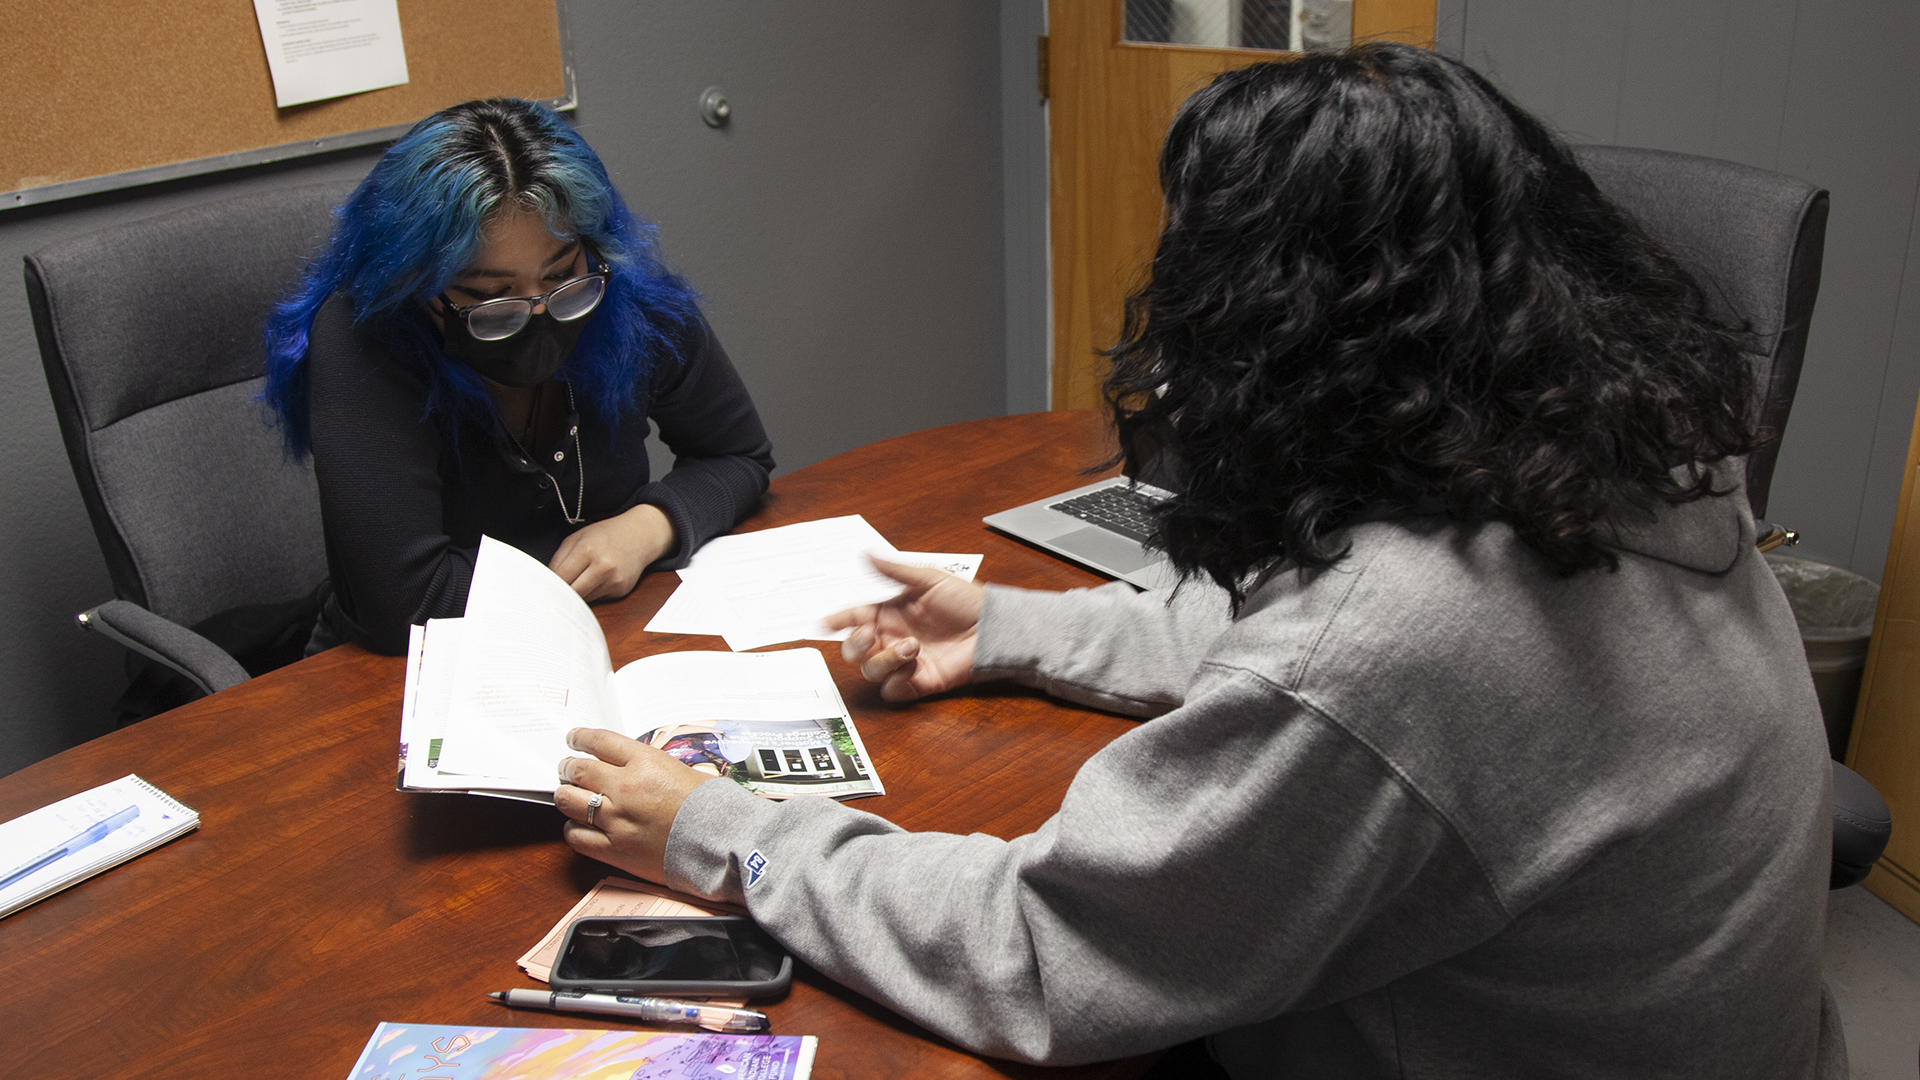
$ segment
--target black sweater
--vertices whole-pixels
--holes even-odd
[[[545,473],[526,460],[496,421],[492,431],[465,430],[450,440],[445,420],[425,417],[425,378],[389,356],[377,337],[353,325],[350,302],[336,295],[315,315],[307,366],[312,450],[320,497],[333,592],[315,640],[354,640],[381,654],[405,652],[409,624],[463,613],[480,535],[488,534],[546,562],[576,526],[568,524],[550,486],[557,483],[568,507],[574,509],[584,460],[586,522],[605,520],[643,503],[660,507],[676,528],[676,546],[650,569],[680,568],[706,540],[725,532],[755,508],[772,470],[771,446],[743,383],[709,327],[701,320],[675,342],[677,357],[663,357],[644,390],[642,413],[631,414],[612,432],[583,412],[578,455],[569,438],[537,450]],[[650,418],[676,456],[672,471],[652,482],[645,442]]]

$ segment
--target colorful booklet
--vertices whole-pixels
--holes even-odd
[[[483,536],[463,619],[435,619],[412,629],[402,704],[399,790],[452,791],[551,803],[559,760],[574,753],[564,742],[569,729],[581,726],[608,728],[649,743],[689,764],[772,799],[808,794],[844,799],[885,793],[822,655],[811,647],[771,653],[674,652],[645,657],[614,671],[597,617],[567,584],[538,561],[505,544]]]
[[[566,1078],[649,1080],[808,1080],[817,1044],[816,1037],[546,1028],[516,1028],[380,1023],[347,1080],[399,1080],[424,1076],[456,1077],[460,1080],[560,1080]]]
[[[0,918],[197,828],[199,814],[137,776],[129,775],[0,824]]]

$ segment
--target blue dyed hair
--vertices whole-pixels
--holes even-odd
[[[658,364],[678,362],[672,351],[676,332],[698,317],[693,289],[659,263],[652,226],[632,216],[594,151],[559,115],[539,104],[517,99],[492,99],[459,104],[426,117],[394,144],[338,209],[330,242],[268,318],[265,399],[276,412],[289,456],[302,459],[311,447],[306,366],[310,330],[317,310],[337,291],[352,298],[357,323],[373,328],[390,344],[395,359],[420,371],[428,387],[424,418],[440,419],[455,438],[462,424],[489,424],[493,408],[478,373],[445,355],[422,302],[446,289],[470,263],[481,242],[483,225],[496,213],[521,207],[539,213],[555,237],[581,239],[612,271],[608,294],[589,320],[561,373],[574,388],[581,408],[612,427],[641,408],[641,388]]]

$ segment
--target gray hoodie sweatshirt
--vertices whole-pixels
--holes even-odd
[[[740,903],[808,964],[976,1052],[1043,1063],[1074,1063],[1138,1053],[1213,1033],[1214,1054],[1238,1077],[1809,1077],[1838,1023],[1822,1016],[1819,964],[1831,828],[1828,766],[1818,709],[1789,607],[1753,542],[1753,524],[1738,493],[1615,525],[1620,569],[1560,576],[1502,524],[1468,527],[1422,518],[1354,526],[1350,556],[1331,571],[1271,574],[1232,620],[1222,592],[1190,584],[1173,599],[1117,586],[1058,594],[988,588],[976,652],[976,678],[1012,678],[1072,701],[1150,719],[1088,760],[1045,826],[1017,839],[906,832],[876,816],[815,797],[775,805],[718,782],[700,786],[675,819],[665,863],[673,886]],[[757,850],[765,866],[750,888],[742,865]]]

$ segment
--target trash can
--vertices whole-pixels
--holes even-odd
[[[1844,758],[1859,694],[1880,587],[1867,578],[1824,563],[1768,551],[1765,556],[1785,592],[1797,622],[1825,724],[1831,755],[1836,761]]]

